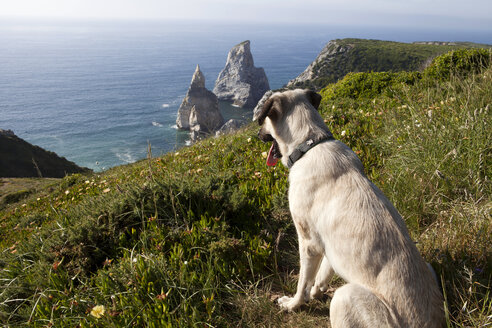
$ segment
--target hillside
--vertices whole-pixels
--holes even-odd
[[[257,139],[258,126],[252,123],[233,135],[207,139],[173,153],[95,174],[73,174],[0,211],[0,323],[6,326],[61,327],[319,327],[328,325],[330,296],[343,282],[336,277],[322,300],[312,302],[294,313],[280,312],[274,300],[281,295],[294,293],[297,281],[298,259],[296,233],[289,215],[287,200],[287,169],[281,166],[269,167],[264,164],[269,145]],[[323,88],[320,112],[336,138],[350,146],[362,160],[367,174],[395,205],[405,219],[412,237],[423,256],[434,268],[441,279],[446,303],[447,327],[486,327],[492,323],[492,256],[490,107],[492,103],[492,72],[490,51],[456,51],[439,57],[423,73],[366,73],[350,74],[341,81]]]
[[[313,88],[318,90],[330,83],[334,83],[350,72],[415,71],[421,70],[430,63],[434,57],[452,50],[463,48],[488,48],[492,46],[463,42],[424,42],[406,43],[374,40],[356,39],[337,39],[329,42],[323,49],[314,61],[297,77],[289,82],[287,86],[293,88]]]
[[[80,167],[64,158],[60,157],[56,154],[45,150],[40,147],[35,146],[16,136],[12,131],[6,130],[0,130],[0,177],[42,177],[61,178],[69,174],[86,172],[90,169]]]

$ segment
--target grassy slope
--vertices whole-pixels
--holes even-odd
[[[113,169],[99,175],[66,177],[49,192],[34,193],[29,201],[11,205],[0,213],[0,322],[14,326],[29,322],[34,326],[142,326],[196,326],[319,327],[328,321],[330,291],[322,301],[314,302],[293,314],[280,313],[272,300],[280,294],[294,292],[297,278],[297,249],[295,231],[288,215],[286,195],[287,170],[280,166],[271,169],[264,164],[267,147],[256,138],[257,126],[252,124],[235,135],[207,140],[163,157]],[[320,111],[335,135],[354,149],[363,161],[368,175],[386,193],[403,215],[425,259],[431,262],[442,279],[447,301],[448,325],[453,326],[485,326],[491,324],[492,302],[489,292],[491,286],[492,240],[490,166],[490,105],[492,101],[492,69],[470,77],[452,78],[439,84],[425,80],[410,86],[405,84],[391,85],[391,90],[369,98],[350,96],[323,99]],[[105,312],[99,317],[93,310],[95,305],[104,305]],[[334,288],[342,283],[335,279]]]
[[[414,44],[388,41],[357,39],[346,39],[336,40],[337,44],[343,47],[349,46],[353,48],[346,53],[329,57],[315,66],[314,70],[316,78],[305,82],[296,84],[295,87],[321,89],[329,83],[333,83],[344,77],[347,73],[354,72],[413,71],[422,70],[425,66],[429,64],[431,59],[452,50],[463,48],[470,48],[479,47],[484,48],[492,46],[469,43],[457,43],[453,45]]]

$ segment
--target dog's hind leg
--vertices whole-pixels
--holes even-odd
[[[396,323],[392,315],[391,311],[382,300],[368,289],[358,284],[347,284],[340,288],[336,291],[330,305],[330,320],[332,328],[361,328],[384,327],[400,327]]]
[[[313,286],[317,271],[319,267],[322,258],[322,254],[314,250],[309,241],[303,241],[301,237],[299,242],[300,260],[300,270],[297,291],[294,297],[283,296],[277,300],[281,308],[289,311],[293,311],[309,300],[311,288]]]
[[[323,256],[320,266],[316,275],[315,283],[311,289],[310,294],[311,299],[318,298],[328,289],[329,282],[330,282],[334,274],[334,271],[327,257]]]

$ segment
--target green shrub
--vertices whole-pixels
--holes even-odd
[[[477,73],[489,66],[492,60],[492,52],[488,49],[459,49],[437,57],[434,59],[429,67],[425,69],[424,74],[426,78],[442,81],[449,80],[452,75],[456,75],[460,76]]]
[[[320,91],[324,101],[339,98],[348,98],[355,99],[368,98],[372,99],[383,93],[390,95],[393,87],[396,87],[400,84],[414,85],[421,77],[420,72],[401,72],[397,73],[387,72],[366,72],[362,73],[348,73],[342,80],[335,84],[330,85]]]

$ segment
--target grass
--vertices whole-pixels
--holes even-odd
[[[304,306],[296,313],[281,313],[274,301],[278,296],[295,293],[298,269],[297,239],[289,214],[286,195],[288,171],[281,166],[267,168],[264,156],[269,146],[256,139],[258,127],[252,123],[234,135],[205,140],[165,156],[111,169],[100,174],[68,176],[45,189],[33,189],[27,197],[0,209],[0,321],[4,326],[105,327],[145,326],[152,327],[316,327],[329,325],[329,301],[335,288],[344,283],[337,277],[332,283],[332,288],[323,299]],[[420,251],[440,276],[446,300],[447,326],[452,327],[484,327],[492,325],[492,303],[490,295],[492,272],[491,176],[490,109],[492,102],[492,69],[487,67],[475,74],[453,75],[442,81],[423,77],[411,84],[381,80],[386,86],[383,91],[374,86],[378,78],[371,79],[371,94],[349,92],[342,96],[324,98],[320,111],[335,135],[354,149],[364,163],[367,174],[386,194],[401,212]]]

